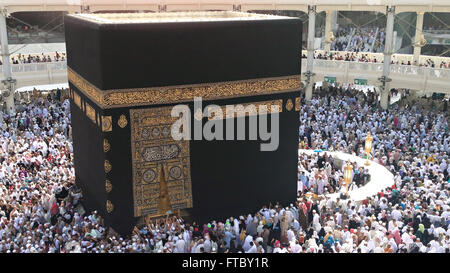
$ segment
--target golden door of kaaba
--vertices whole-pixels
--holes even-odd
[[[167,181],[170,203],[173,210],[191,208],[192,206],[192,196],[190,166],[190,145],[188,140],[175,141],[171,136],[171,126],[178,118],[171,117],[170,112],[173,107],[156,107],[158,108],[140,109],[130,109],[133,181],[134,215],[136,217],[149,214],[152,215],[156,214],[158,210],[159,194],[159,184],[161,172],[159,164],[163,164],[168,177]]]

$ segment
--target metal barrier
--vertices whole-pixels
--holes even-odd
[[[443,69],[427,67],[422,67],[406,65],[391,65],[391,72],[389,77],[393,79],[392,88],[406,88],[418,90],[424,90],[430,92],[441,92],[450,93],[450,69]],[[383,67],[383,63],[375,63],[355,62],[328,60],[315,59],[313,71],[315,74],[314,81],[323,81],[325,76],[334,76],[338,82],[343,82],[352,83],[357,78],[363,78],[367,79],[369,85],[380,85],[378,78],[382,76]],[[302,59],[302,71],[306,71],[306,59]]]

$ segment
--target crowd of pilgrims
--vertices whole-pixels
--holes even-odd
[[[335,52],[328,54],[323,54],[317,51],[314,55],[315,59],[344,61],[358,62],[382,63],[382,60],[378,61],[378,59],[374,57],[370,57],[367,53],[358,55],[357,52],[349,50],[352,52],[346,53]],[[55,52],[54,54],[45,54],[43,53],[39,55],[23,54],[18,54],[14,57],[11,58],[11,64],[24,64],[35,63],[58,62],[62,62],[66,61],[66,54],[64,53]],[[443,61],[437,64],[431,59],[427,59],[419,66],[445,69],[450,68],[450,63]],[[410,61],[396,61],[392,60],[390,64],[403,65],[412,65]],[[332,50],[341,51],[346,51],[345,49],[341,50],[335,49],[337,48],[332,48]],[[307,58],[304,53],[301,58]],[[2,65],[2,61],[0,58],[0,65]],[[395,54],[394,57],[395,60]]]
[[[378,63],[383,63],[382,57],[379,61],[376,57],[372,57],[366,53],[359,54],[351,52],[346,53],[342,52],[332,52],[328,54],[325,53],[315,52],[314,57],[315,59],[328,60],[344,61],[351,62]],[[430,58],[419,64],[419,66],[424,67],[436,68],[445,69],[450,68],[450,63],[443,61],[437,64]],[[395,60],[395,55],[393,55],[393,60],[391,62],[392,65],[407,65],[411,66],[412,65],[411,61],[405,61]],[[306,59],[307,57],[304,53],[301,57]]]
[[[317,153],[313,154],[301,153],[299,156],[298,183],[297,188],[299,196],[309,193],[316,195],[325,195],[335,193],[339,193],[343,194],[353,190],[364,185],[370,181],[370,174],[368,173],[368,169],[363,166],[358,165],[358,163],[349,161],[345,162],[337,160],[325,152],[324,154],[320,155]],[[353,183],[347,187],[344,181],[344,168],[347,163],[352,165],[353,171]],[[307,138],[300,142],[299,149],[307,149]]]
[[[66,53],[60,53],[56,51],[54,54],[43,54],[45,53],[37,54],[18,54],[13,57],[11,57],[11,64],[24,64],[37,63],[58,62],[62,62],[66,61]],[[0,65],[2,65],[2,60],[0,60]]]
[[[236,216],[203,224],[189,223],[180,218],[170,217],[155,220],[148,219],[128,236],[120,237],[103,224],[103,219],[96,211],[86,212],[83,208],[83,194],[75,184],[72,152],[69,101],[53,97],[34,99],[31,103],[17,102],[17,111],[3,116],[0,121],[0,253],[22,253],[49,252],[54,253],[103,252],[178,253],[225,252],[267,253],[376,252],[449,252],[450,243],[449,170],[449,146],[448,113],[420,109],[417,105],[407,108],[394,107],[386,111],[380,110],[375,96],[347,88],[330,86],[325,96],[318,89],[311,101],[303,104],[300,111],[300,144],[303,148],[345,152],[362,156],[365,136],[369,130],[373,137],[373,160],[391,170],[395,176],[395,185],[361,202],[343,198],[336,199],[314,198],[304,193],[317,189],[309,183],[291,204],[271,204],[251,214]],[[301,169],[314,168],[316,163],[309,165],[304,161],[317,162],[328,172],[331,160],[324,156],[310,159],[300,156]],[[370,177],[364,176],[364,169],[354,168],[355,173],[361,172],[360,184],[366,183]],[[331,166],[331,173],[340,171]],[[299,182],[303,179],[300,169]]]
[[[380,28],[367,26],[359,28],[360,27],[344,26],[346,27],[341,27],[337,30],[335,35],[336,39],[331,44],[331,49],[337,51],[365,52],[374,52],[376,53],[383,52],[384,48],[385,33],[384,28]]]

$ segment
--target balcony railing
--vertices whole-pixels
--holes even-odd
[[[59,62],[38,63],[20,64],[13,64],[11,65],[11,69],[13,73],[31,72],[42,71],[46,71],[50,70],[52,71],[63,70],[67,69],[67,63],[66,61],[63,61]],[[4,66],[0,65],[0,73],[3,73],[3,67]]]
[[[359,76],[365,77],[364,76],[376,79],[382,75],[383,67],[383,63],[373,63],[355,62],[328,60],[315,59],[313,69],[315,73],[334,75],[345,78],[340,80],[346,80],[352,82],[354,77]],[[406,65],[391,65],[390,77],[398,81],[408,81],[408,76],[411,80],[428,81],[433,81],[448,82],[450,78],[450,69],[443,69],[427,67],[422,67]],[[62,62],[37,63],[25,64],[15,64],[11,65],[12,71],[14,73],[41,72],[48,71],[50,75],[53,72],[67,70],[67,62]],[[302,59],[302,71],[306,72],[306,59]],[[2,76],[3,68],[0,64],[0,79]],[[316,80],[320,80],[318,77]]]
[[[346,72],[354,74],[362,74],[360,75],[368,74],[379,73],[380,77],[383,70],[383,63],[376,63],[354,62],[330,60],[326,60],[314,59],[314,66],[313,70],[322,71],[326,71],[330,74],[336,73],[341,74]],[[427,76],[429,80],[450,80],[450,69],[443,69],[428,67],[422,67],[407,65],[391,65],[391,70],[390,72],[392,76],[406,76],[419,77],[419,78]],[[302,64],[303,68],[302,71],[306,71],[306,59],[302,59]]]

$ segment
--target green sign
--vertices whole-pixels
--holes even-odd
[[[354,80],[354,84],[357,85],[367,85],[367,79],[363,79],[355,78]]]
[[[336,77],[332,76],[325,76],[324,79],[325,82],[330,83],[336,83]]]
[[[448,38],[427,38],[426,41],[427,39],[427,44],[436,45],[450,45],[450,39]]]

